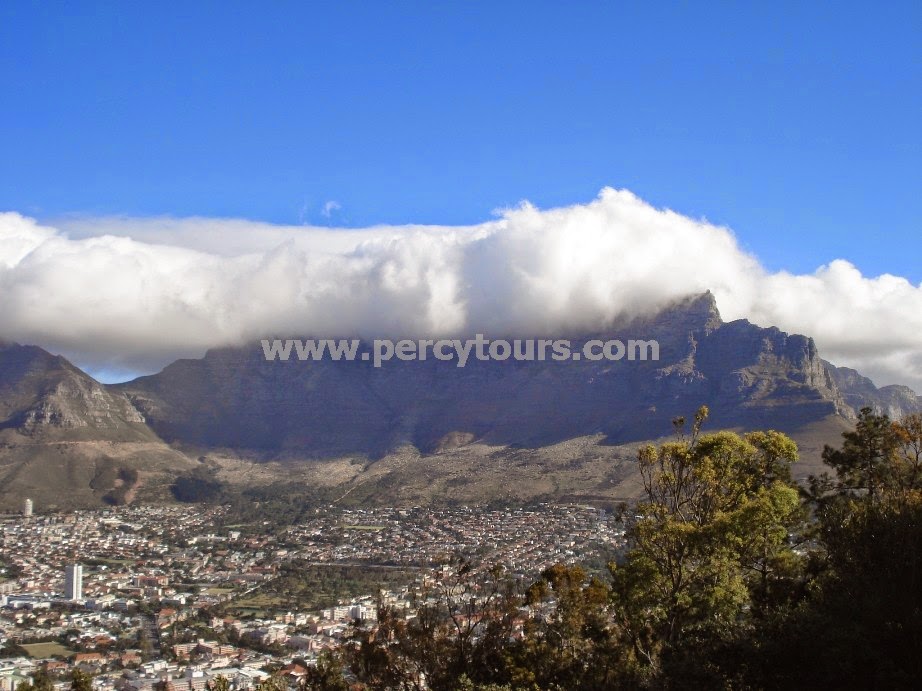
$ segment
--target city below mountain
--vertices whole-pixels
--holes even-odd
[[[470,361],[462,368],[454,362],[393,360],[376,369],[370,362],[266,361],[261,345],[211,350],[201,360],[179,360],[157,374],[118,385],[102,385],[64,359],[35,346],[0,343],[0,507],[14,509],[30,496],[38,507],[69,507],[171,499],[177,478],[192,477],[228,489],[293,486],[312,488],[328,500],[345,505],[380,504],[480,503],[552,499],[606,503],[632,499],[639,493],[634,461],[639,444],[670,435],[672,418],[691,415],[702,404],[710,407],[709,429],[775,429],[788,433],[801,447],[795,477],[817,472],[823,444],[837,444],[861,407],[870,406],[895,418],[922,410],[922,399],[905,386],[878,387],[857,372],[822,361],[811,338],[756,326],[744,320],[723,323],[711,293],[681,301],[652,318],[637,319],[605,334],[582,335],[575,345],[592,338],[655,339],[660,345],[659,361]]]

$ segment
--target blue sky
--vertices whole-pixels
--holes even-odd
[[[541,208],[590,201],[604,185],[630,189],[648,202],[732,227],[742,243],[770,269],[806,273],[835,258],[847,258],[869,276],[889,272],[922,282],[922,45],[922,3],[429,3],[89,3],[6,2],[0,5],[0,208],[47,220],[66,215],[193,215],[238,217],[286,224],[475,223],[489,218],[492,211],[527,198]],[[326,217],[321,211],[328,200],[341,205]]]

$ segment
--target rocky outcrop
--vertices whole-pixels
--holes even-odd
[[[922,398],[907,386],[891,385],[878,388],[870,379],[847,367],[837,367],[828,362],[824,362],[828,372],[847,403],[856,411],[864,407],[870,407],[878,414],[886,414],[897,421],[910,413],[922,413]]]
[[[193,465],[184,455],[170,448],[148,427],[143,417],[123,393],[99,383],[60,356],[55,356],[37,347],[3,343],[0,347],[0,507],[11,508],[20,505],[23,497],[31,497],[39,507],[67,508],[134,499],[135,493],[116,493],[121,471],[133,471],[146,495],[162,496],[175,474]]]
[[[146,425],[143,417],[124,394],[101,385],[60,356],[53,356],[37,346],[0,345],[0,431],[7,430],[32,437],[47,438],[66,435],[66,431],[81,430],[89,437],[114,441],[130,441],[149,440],[156,437]]]

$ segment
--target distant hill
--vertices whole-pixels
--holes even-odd
[[[125,395],[97,382],[60,356],[53,356],[39,347],[0,343],[0,501],[8,508],[17,508],[26,496],[35,500],[37,507],[91,505],[106,501],[119,502],[137,495],[152,478],[161,485],[169,477],[188,468],[190,462],[159,439]]]
[[[756,326],[744,320],[722,322],[713,295],[706,293],[676,303],[653,318],[635,320],[609,332],[572,339],[578,345],[591,338],[654,339],[660,343],[660,361],[470,362],[461,369],[453,362],[388,362],[378,369],[368,362],[267,362],[260,345],[210,350],[202,360],[178,360],[158,374],[115,386],[102,386],[65,361],[32,346],[0,346],[0,473],[6,473],[1,499],[11,506],[22,492],[69,492],[69,502],[99,502],[105,494],[90,484],[99,467],[138,467],[147,478],[147,497],[161,496],[170,476],[195,468],[237,485],[297,481],[331,488],[331,494],[356,502],[487,501],[502,498],[629,498],[638,492],[632,462],[638,443],[669,434],[673,417],[692,414],[702,403],[711,407],[710,429],[777,429],[791,434],[801,446],[800,477],[817,470],[823,443],[836,443],[860,407],[867,404],[897,417],[922,410],[922,400],[906,387],[878,387],[851,369],[837,368],[821,359],[812,338]]]
[[[919,412],[921,399],[911,388],[900,385],[891,385],[877,388],[870,379],[863,376],[853,369],[842,367],[836,367],[830,363],[824,362],[833,381],[848,405],[857,411],[866,406],[872,407],[878,414],[883,413],[897,420],[911,413]]]
[[[148,441],[156,438],[138,411],[123,394],[101,385],[62,357],[52,355],[38,347],[0,343],[0,434],[7,440],[50,441],[60,439],[76,441],[82,437],[89,440],[130,441]]]

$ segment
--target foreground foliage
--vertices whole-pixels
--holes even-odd
[[[357,628],[346,646],[325,657],[304,683],[305,688],[318,689],[551,690],[634,688],[913,688],[922,677],[922,417],[912,416],[898,423],[864,408],[854,430],[845,434],[841,448],[826,448],[824,458],[835,474],[811,479],[809,490],[800,490],[790,479],[798,449],[788,437],[776,432],[702,434],[708,411],[702,407],[690,426],[677,419],[674,441],[641,449],[638,459],[645,495],[627,519],[629,547],[623,560],[610,566],[610,578],[590,577],[580,566],[557,564],[532,583],[517,582],[497,566],[485,572],[462,560],[445,567],[410,619],[383,605],[375,629]]]

